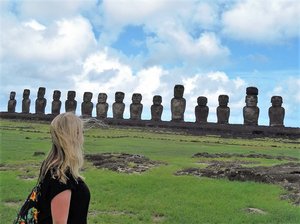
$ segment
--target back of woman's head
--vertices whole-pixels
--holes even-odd
[[[83,155],[82,148],[84,139],[83,138],[83,124],[80,118],[71,112],[67,112],[56,116],[51,123],[50,128],[51,135],[52,139],[52,148],[47,157],[42,168],[42,176],[46,175],[46,171],[50,170],[54,172],[53,175],[57,178],[61,180],[62,182],[66,182],[66,173],[69,172],[76,179],[80,177],[79,171],[83,164]]]
[[[83,142],[83,124],[81,120],[76,115],[71,112],[67,112],[59,115],[55,117],[51,123],[50,129],[52,137],[53,144],[58,147],[60,147],[66,152],[70,151],[71,154],[72,152],[74,147],[77,148],[77,146],[82,146]]]

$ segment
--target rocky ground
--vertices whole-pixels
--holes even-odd
[[[101,154],[90,154],[85,156],[87,160],[92,162],[95,167],[100,168],[105,168],[113,171],[125,173],[139,173],[144,172],[153,167],[164,164],[162,162],[154,161],[142,155],[131,154],[123,153],[103,153]]]
[[[281,196],[282,199],[287,199],[291,201],[296,205],[300,206],[300,163],[297,163],[298,159],[293,157],[275,156],[277,157],[261,154],[251,154],[247,155],[241,154],[226,154],[228,153],[212,154],[208,153],[198,153],[194,155],[194,157],[201,158],[229,158],[233,157],[248,158],[258,158],[273,159],[293,161],[286,163],[269,167],[263,166],[245,167],[245,165],[253,163],[253,162],[235,160],[229,161],[221,161],[215,160],[206,162],[207,166],[204,168],[190,168],[178,171],[175,175],[191,175],[208,177],[213,178],[226,178],[232,181],[251,181],[274,184],[278,184],[287,190],[287,193]]]

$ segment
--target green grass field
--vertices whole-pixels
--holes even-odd
[[[162,132],[152,129],[146,130],[110,127],[106,128],[92,128],[85,131],[85,154],[92,154],[108,152],[113,153],[126,153],[143,155],[153,160],[166,163],[139,174],[132,174],[118,173],[105,169],[97,169],[90,162],[86,161],[83,173],[91,192],[91,200],[89,212],[88,223],[103,223],[107,224],[122,223],[184,223],[189,224],[198,223],[277,223],[300,223],[300,207],[295,206],[289,200],[281,200],[279,196],[286,191],[280,186],[253,182],[242,182],[191,176],[177,176],[173,174],[177,171],[186,168],[203,166],[198,158],[191,158],[196,153],[202,152],[219,153],[239,153],[243,154],[258,153],[279,156],[288,156],[300,158],[300,140],[276,139],[254,139],[250,140],[222,138],[215,136],[191,136],[180,133]],[[18,209],[36,182],[40,164],[46,155],[33,156],[35,152],[42,152],[47,153],[51,145],[49,130],[49,124],[0,120],[1,142],[0,159],[0,184],[1,190],[0,199],[0,223],[12,223]],[[255,161],[260,163],[252,165],[262,165],[269,166],[289,162],[284,160],[268,159],[260,159],[243,158],[247,161]],[[264,214],[246,212],[246,208],[256,208],[262,210]]]

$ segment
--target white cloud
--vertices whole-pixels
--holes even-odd
[[[23,23],[25,27],[29,27],[33,29],[34,30],[38,31],[42,31],[46,29],[46,27],[40,23],[35,20],[31,19],[30,21],[26,22]]]
[[[107,0],[103,0],[102,7],[105,14],[104,16],[107,20],[106,22],[111,25],[122,26],[129,24],[144,23],[146,19],[147,19],[155,15],[162,10],[164,10],[167,6],[168,1],[162,0],[154,0],[150,1],[146,0],[131,0],[130,3],[125,0],[119,0],[117,4],[113,1]]]
[[[238,88],[238,89],[246,85],[245,81],[239,77],[238,77],[234,80],[233,81],[234,83],[236,88]]]
[[[57,21],[47,27],[34,20],[20,24],[13,23],[9,21],[4,25],[3,30],[6,34],[3,38],[0,44],[1,44],[2,57],[10,57],[17,58],[21,60],[35,60],[39,61],[43,60],[50,61],[67,61],[71,59],[73,60],[82,57],[93,48],[96,46],[96,43],[92,29],[88,21],[81,17],[78,17],[67,20],[65,19]]]
[[[219,17],[217,7],[211,3],[210,4],[206,2],[201,2],[195,6],[195,12],[193,12],[193,18],[192,22],[193,22],[198,25],[202,28],[206,29],[210,29],[214,27],[218,24]]]
[[[195,65],[207,67],[214,65],[218,63],[219,66],[223,65],[227,62],[230,52],[228,48],[222,45],[219,39],[214,33],[210,33],[206,32],[201,34],[199,38],[193,38],[190,34],[185,31],[180,29],[177,25],[173,24],[164,24],[161,28],[157,33],[157,37],[153,38],[149,38],[147,45],[150,52],[150,57],[149,61],[152,63],[166,62],[171,63],[181,63],[189,65]]]
[[[209,67],[218,63],[219,67],[227,63],[230,51],[227,47],[222,45],[220,38],[212,31],[205,31],[206,29],[211,30],[218,22],[218,7],[213,3],[193,1],[152,0],[154,1],[138,0],[129,1],[131,2],[121,0],[116,5],[114,1],[103,1],[102,7],[103,13],[103,31],[100,36],[100,44],[110,44],[115,42],[124,28],[129,25],[142,26],[145,33],[147,50],[150,54],[145,65],[152,65],[168,63],[181,63],[189,65],[197,65]]]
[[[46,22],[54,20],[73,17],[79,13],[86,10],[91,9],[96,6],[98,0],[50,0],[44,1],[40,0],[32,1],[25,0],[21,0],[19,3],[15,5],[18,16],[23,19],[34,18],[40,21]]]
[[[229,10],[224,12],[222,19],[223,21],[223,33],[234,39],[257,42],[264,43],[269,43],[284,42],[290,38],[299,37],[300,13],[299,15],[300,5],[300,1],[294,0],[248,0],[244,1],[237,1],[235,5]]]

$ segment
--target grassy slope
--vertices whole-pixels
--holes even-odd
[[[188,176],[178,176],[172,175],[178,170],[189,167],[200,167],[197,163],[200,159],[191,158],[196,152],[205,152],[252,153],[291,156],[300,158],[300,149],[299,144],[291,143],[287,140],[269,139],[246,140],[240,139],[224,139],[213,136],[209,137],[187,136],[181,134],[161,133],[123,129],[107,128],[109,129],[91,129],[86,131],[85,153],[120,152],[145,155],[151,159],[163,161],[169,165],[163,165],[141,174],[120,174],[105,170],[98,170],[89,163],[85,165],[84,175],[92,193],[90,208],[89,223],[229,223],[298,223],[300,219],[300,208],[292,205],[287,201],[280,200],[280,194],[284,192],[279,186],[248,182],[234,182]],[[21,202],[26,197],[36,180],[32,179],[24,180],[20,176],[37,177],[39,166],[45,156],[33,156],[34,152],[39,151],[47,153],[50,146],[48,125],[24,122],[15,122],[0,120],[1,135],[0,198],[0,217],[1,223],[11,223]],[[260,208],[268,213],[264,215],[258,214],[249,214],[243,210],[249,207]],[[249,161],[258,161],[262,164],[269,165],[286,162],[285,161],[258,159],[245,159]]]

